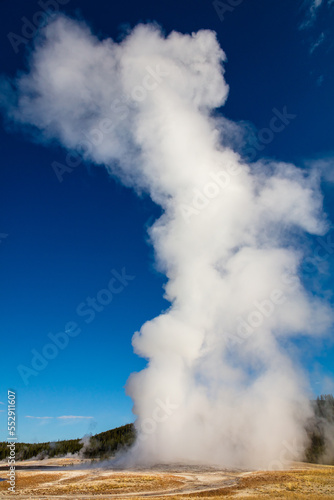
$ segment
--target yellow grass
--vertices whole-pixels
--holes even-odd
[[[8,493],[8,482],[0,482],[0,498],[8,499],[12,497],[36,500],[40,499],[47,500],[55,498],[66,500],[127,498],[134,500],[145,500],[144,493],[156,499],[183,500],[197,499],[202,500],[235,499],[244,498],[249,500],[266,499],[306,499],[315,500],[320,499],[327,500],[334,498],[334,467],[318,466],[312,466],[304,464],[297,469],[282,471],[262,471],[246,473],[229,471],[192,471],[192,469],[172,472],[155,470],[139,471],[117,471],[102,469],[92,469],[45,471],[26,470],[17,472],[16,494]],[[7,472],[1,472],[1,477],[6,477]]]

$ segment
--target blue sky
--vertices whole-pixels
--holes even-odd
[[[132,334],[169,305],[163,298],[164,277],[155,268],[153,250],[147,242],[146,230],[161,212],[147,196],[140,197],[108,176],[102,168],[81,164],[59,181],[52,167],[53,161],[63,163],[67,152],[57,145],[45,146],[30,141],[22,131],[10,129],[4,122],[0,130],[1,164],[0,196],[1,338],[1,403],[6,403],[7,388],[17,390],[18,434],[20,441],[41,441],[81,437],[85,434],[100,432],[133,421],[131,399],[125,395],[124,387],[130,373],[142,369],[146,361],[133,354],[131,343]],[[334,3],[279,0],[250,2],[223,2],[191,1],[159,3],[151,1],[118,3],[68,0],[57,4],[62,12],[86,21],[98,36],[119,39],[125,26],[133,27],[139,22],[156,21],[168,33],[173,29],[187,34],[203,28],[215,30],[228,59],[225,77],[230,89],[229,97],[222,111],[228,119],[245,123],[249,132],[247,149],[254,152],[260,140],[259,155],[293,162],[300,166],[316,161],[324,171],[324,204],[329,221],[333,220],[333,159],[334,102],[333,33]],[[28,54],[33,45],[33,36],[16,46],[10,33],[24,37],[25,27],[37,20],[41,6],[36,1],[1,1],[0,43],[1,73],[12,76],[26,67]],[[316,393],[332,391],[334,350],[331,340],[309,346],[297,346],[304,365],[310,376],[312,391]],[[327,262],[316,262],[321,277],[315,281],[315,273],[305,272],[305,280],[319,293],[317,286],[321,285],[328,300],[332,302],[334,261],[329,249]],[[75,324],[76,336],[67,337],[67,345],[54,351],[44,369],[34,370],[31,360],[51,342],[49,334],[71,332],[70,322]],[[115,275],[118,293],[114,294],[110,303],[86,316],[78,315],[78,307],[85,311],[88,298],[94,299]],[[286,106],[292,122],[268,144],[262,144],[260,131],[267,127],[276,111],[282,112]],[[0,404],[0,440],[6,440],[6,404]],[[22,377],[22,365],[35,371]],[[310,256],[320,243],[315,239],[311,243]]]

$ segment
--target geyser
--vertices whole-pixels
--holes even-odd
[[[56,140],[70,151],[68,161],[80,160],[80,156],[104,167],[129,187],[149,194],[154,202],[162,207],[164,213],[149,230],[159,268],[168,278],[164,293],[171,304],[169,310],[143,325],[133,338],[134,351],[148,360],[147,369],[130,376],[127,389],[134,402],[138,439],[124,459],[129,463],[158,463],[179,462],[234,466],[270,467],[282,455],[297,459],[305,443],[304,421],[311,415],[303,372],[285,347],[289,338],[321,335],[329,327],[332,314],[328,306],[306,290],[298,276],[298,270],[303,258],[300,233],[325,234],[326,227],[317,175],[283,162],[265,160],[249,165],[226,142],[237,126],[211,112],[223,105],[228,95],[228,87],[223,77],[224,54],[213,32],[205,30],[189,35],[173,32],[166,37],[156,25],[139,25],[119,43],[95,38],[86,25],[59,15],[43,29],[31,54],[29,71],[2,86],[8,99],[7,114],[10,119],[31,129],[45,141]]]

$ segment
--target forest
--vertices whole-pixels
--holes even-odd
[[[69,455],[77,455],[83,458],[103,460],[112,456],[118,451],[132,445],[135,439],[135,428],[133,424],[128,424],[123,426],[97,434],[93,436],[86,436],[82,438],[54,442],[38,443],[16,443],[16,460],[25,460],[33,458],[40,459],[58,457]],[[309,440],[308,448],[306,448],[304,460],[306,462],[334,465],[334,396],[330,395],[321,395],[311,402],[314,409],[314,417],[306,424],[306,430]],[[7,442],[0,442],[0,460],[5,460],[8,455],[8,451]]]

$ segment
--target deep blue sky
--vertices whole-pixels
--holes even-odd
[[[164,278],[155,271],[152,248],[147,244],[146,229],[160,213],[148,198],[140,198],[108,177],[103,168],[81,165],[59,183],[51,166],[54,161],[64,162],[66,152],[60,148],[33,144],[19,132],[9,131],[1,124],[0,133],[1,163],[0,180],[1,366],[0,402],[5,403],[7,388],[17,390],[18,410],[18,436],[21,441],[38,441],[80,437],[87,433],[95,433],[133,421],[131,400],[125,396],[124,386],[130,373],[145,367],[145,361],[132,354],[131,337],[142,324],[168,306],[163,297]],[[300,29],[301,25],[309,20],[306,2],[286,0],[243,1],[221,20],[211,2],[206,0],[119,2],[115,3],[98,0],[69,0],[60,10],[77,18],[85,19],[98,36],[118,39],[125,25],[132,27],[139,22],[157,21],[167,33],[173,30],[189,33],[203,28],[215,30],[228,59],[225,76],[231,90],[223,112],[229,119],[248,122],[253,127],[253,133],[269,124],[274,108],[282,110],[284,106],[297,118],[263,150],[262,155],[302,164],[306,160],[333,157],[334,103],[333,33],[334,5],[330,9],[325,0],[308,27]],[[3,0],[0,4],[0,71],[10,76],[26,67],[26,57],[34,42],[19,45],[17,55],[7,37],[10,32],[21,35],[25,16],[30,22],[41,9],[37,1]],[[18,365],[31,366],[32,348],[40,352],[49,341],[47,334],[61,332],[69,321],[76,321],[82,331],[36,376],[29,376],[27,386],[17,370]],[[314,394],[330,389],[327,377],[333,377],[334,350],[330,341],[324,344],[301,349],[303,362],[309,373]],[[106,286],[114,269],[121,273],[122,267],[135,278],[88,324],[76,314],[77,306]],[[334,285],[332,279],[333,259],[331,255],[329,269],[322,268],[322,281],[330,299]],[[334,217],[333,186],[328,183],[324,186],[326,210],[331,221]],[[7,439],[5,405],[0,405],[0,440]],[[62,416],[93,417],[89,418],[56,418]],[[47,419],[26,417],[53,417]]]

